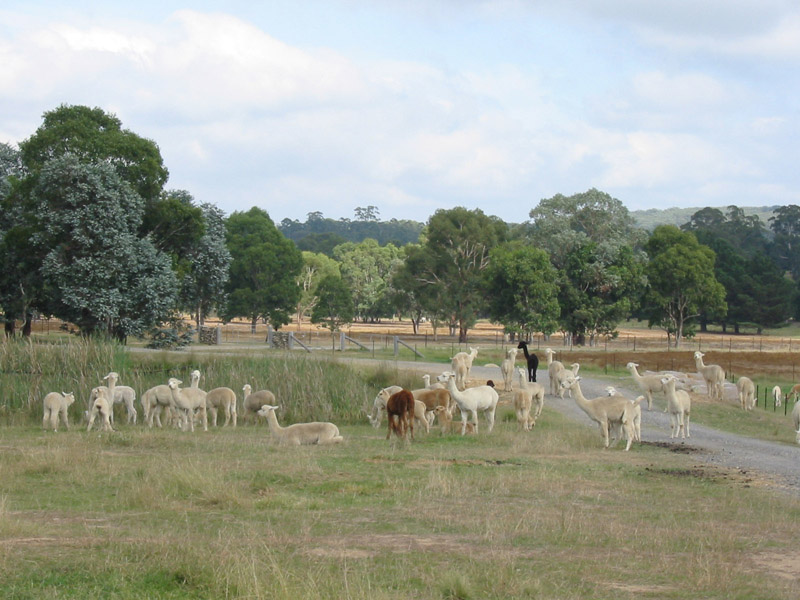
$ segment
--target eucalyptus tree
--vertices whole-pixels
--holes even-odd
[[[359,243],[348,242],[334,248],[334,257],[339,263],[342,278],[347,282],[352,294],[356,316],[363,321],[375,321],[382,317],[390,317],[394,311],[390,303],[390,279],[393,272],[402,262],[400,249],[392,244],[380,246],[376,240],[368,238]]]
[[[203,216],[205,234],[187,252],[189,268],[183,277],[181,285],[181,297],[183,305],[191,310],[198,328],[202,327],[207,316],[214,310],[219,310],[224,306],[226,299],[225,287],[229,279],[229,270],[232,258],[226,244],[225,216],[222,210],[210,203],[204,203],[199,207]]]
[[[647,237],[645,232],[636,226],[626,207],[618,200],[603,192],[592,189],[586,192],[567,197],[560,194],[542,201],[530,213],[531,222],[523,229],[523,237],[531,244],[545,249],[558,272],[560,313],[559,326],[573,337],[576,343],[583,343],[587,336],[591,343],[598,335],[612,333],[620,321],[628,317],[636,308],[645,285],[644,268],[646,257],[641,248]]]
[[[33,135],[20,144],[22,160],[26,167],[36,175],[50,160],[69,154],[82,163],[91,164],[103,162],[112,166],[122,180],[127,182],[143,200],[145,210],[159,199],[163,187],[168,178],[168,173],[156,143],[123,128],[119,118],[100,109],[79,105],[63,105],[44,113],[42,124]]]
[[[670,336],[674,336],[675,346],[677,349],[689,323],[704,312],[723,315],[727,312],[724,288],[716,278],[714,273],[715,253],[708,247],[700,244],[692,232],[683,232],[675,226],[664,225],[656,228],[647,243],[646,249],[650,259],[646,270],[649,285],[645,301],[650,325],[664,328]]]
[[[480,209],[470,210],[460,207],[447,210],[439,209],[428,221],[426,238],[423,244],[423,250],[431,258],[420,265],[421,270],[415,275],[421,283],[437,287],[436,294],[441,303],[441,310],[446,313],[454,326],[458,328],[459,342],[467,342],[467,331],[477,320],[479,313],[485,306],[482,283],[483,271],[488,267],[490,250],[507,239],[508,226],[498,218],[486,216]]]
[[[417,244],[410,244],[403,247],[404,258],[402,262],[394,272],[391,279],[392,303],[396,310],[403,315],[408,315],[411,321],[414,334],[418,334],[420,324],[423,317],[427,317],[432,324],[434,339],[438,337],[438,326],[447,315],[442,297],[445,292],[442,286],[432,285],[419,275],[434,270],[433,258],[424,247]]]
[[[144,201],[109,162],[85,163],[70,153],[48,160],[40,169],[31,192],[31,199],[38,224],[34,237],[35,244],[44,255],[40,271],[48,294],[47,311],[79,327],[83,334],[103,332],[124,341],[129,335],[140,335],[150,327],[168,319],[176,304],[178,286],[168,257],[157,250],[147,238],[138,238],[138,231],[144,210]]]
[[[23,319],[23,335],[30,335],[32,308],[40,294],[41,288],[41,277],[38,272],[40,261],[32,244],[33,223],[27,205],[22,183],[26,174],[19,151],[8,144],[0,143],[0,305],[6,336],[13,336],[16,332],[16,320]]]
[[[551,264],[548,254],[543,250],[517,242],[500,244],[490,251],[489,264],[484,273],[484,284],[488,314],[493,321],[503,324],[506,331],[516,333],[523,337],[528,337],[534,332],[552,333],[556,328],[559,316],[557,272]]]
[[[226,221],[226,243],[231,254],[230,277],[227,287],[228,298],[222,317],[227,320],[239,317],[249,318],[253,332],[260,318],[269,323],[276,329],[288,323],[302,292],[295,282],[302,269],[302,255],[293,242],[282,235],[266,211],[253,206],[248,212],[233,212]]]
[[[352,322],[354,315],[354,304],[350,289],[344,279],[335,275],[326,275],[319,283],[316,290],[317,300],[312,310],[311,323],[321,323],[332,332],[337,330],[344,324]]]
[[[320,281],[329,275],[341,277],[339,263],[325,254],[302,251],[303,264],[300,273],[297,277],[297,285],[302,291],[295,310],[298,325],[307,313],[313,309],[317,302],[317,288]]]
[[[787,205],[775,209],[774,216],[770,218],[770,228],[775,235],[770,250],[771,255],[782,269],[791,274],[795,282],[800,282],[800,206],[794,205]]]

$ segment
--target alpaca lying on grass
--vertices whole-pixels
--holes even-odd
[[[258,412],[259,416],[266,417],[271,433],[280,444],[297,446],[302,445],[322,445],[342,442],[343,438],[340,434],[337,426],[329,422],[298,423],[285,427],[281,427],[274,412],[280,407],[264,404]]]

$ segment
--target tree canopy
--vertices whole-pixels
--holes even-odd
[[[266,211],[253,206],[248,212],[234,212],[228,218],[226,224],[226,242],[231,255],[230,278],[227,286],[228,300],[223,316],[228,320],[237,317],[249,318],[253,329],[260,318],[277,328],[288,323],[302,292],[295,282],[302,268],[302,255],[293,242],[280,233]]]

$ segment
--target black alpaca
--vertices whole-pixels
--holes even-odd
[[[530,382],[536,382],[536,373],[538,368],[539,358],[534,354],[529,354],[528,349],[528,344],[524,341],[520,341],[517,348],[523,350],[527,362],[528,380]]]

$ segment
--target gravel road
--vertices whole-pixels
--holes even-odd
[[[771,481],[777,488],[800,497],[800,446],[768,442],[721,431],[693,423],[690,428],[691,438],[686,440],[669,440],[670,428],[669,416],[654,406],[653,410],[648,410],[644,405],[642,413],[642,438],[644,442],[672,443],[676,448],[684,446],[698,462],[737,469],[751,475],[757,474]],[[576,404],[573,399],[566,397],[562,400],[547,394],[544,405],[555,409],[568,417],[592,427],[597,427]],[[583,377],[580,382],[583,393],[588,398],[604,395],[608,381]],[[399,361],[396,366],[400,369],[438,374],[447,367],[441,364]],[[503,382],[498,368],[473,365],[470,378],[485,379]],[[547,371],[540,369],[536,380],[550,390]],[[628,398],[635,398],[639,393],[617,387]],[[787,419],[787,428],[792,426]]]

